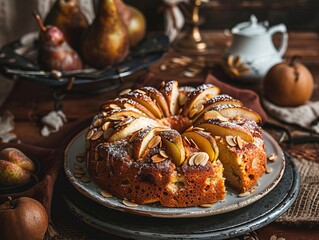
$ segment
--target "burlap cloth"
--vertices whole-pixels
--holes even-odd
[[[32,197],[40,201],[44,206],[51,217],[51,206],[53,193],[56,196],[60,194],[61,186],[54,191],[54,186],[58,176],[62,172],[62,166],[65,148],[68,143],[80,130],[89,125],[92,115],[90,117],[70,123],[63,127],[59,132],[54,134],[46,141],[42,143],[40,148],[32,145],[18,144],[1,144],[0,149],[7,147],[16,147],[28,154],[38,159],[41,163],[42,169],[38,184],[24,192],[10,195],[14,197],[23,196],[27,196]],[[284,215],[277,221],[284,222],[289,222],[300,223],[305,222],[318,223],[319,217],[319,201],[318,191],[319,177],[315,175],[319,170],[318,162],[296,161],[300,170],[302,178],[302,187],[300,196],[295,205]],[[220,87],[223,93],[228,94],[244,102],[246,106],[253,109],[260,114],[265,122],[268,118],[261,106],[257,94],[251,91],[237,89],[217,80],[214,76],[208,75],[204,82],[214,84]],[[78,229],[78,235],[67,228],[71,225],[67,220],[63,222],[64,216],[58,224],[58,228],[64,234],[68,232],[67,236],[58,239],[91,239],[87,237],[79,237],[84,234],[83,229]],[[135,87],[147,85],[159,86],[163,79],[156,79],[154,75],[149,75],[143,81],[139,81]],[[0,194],[0,202],[6,201],[7,195],[4,194]],[[181,83],[184,85],[190,83]]]
[[[301,225],[305,224],[310,225],[315,225],[319,224],[319,155],[319,149],[316,143],[312,145],[312,149],[301,149],[297,146],[293,146],[289,151],[295,157],[294,160],[300,173],[301,183],[300,191],[297,199],[295,203],[285,214],[280,217],[277,221],[283,223]],[[280,107],[263,98],[262,101],[264,107],[268,114],[284,123],[293,124],[315,134],[319,134],[319,101],[313,102],[310,101],[303,105],[296,107]]]

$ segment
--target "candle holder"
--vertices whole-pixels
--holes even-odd
[[[202,54],[210,52],[212,50],[212,46],[207,43],[200,32],[199,27],[200,24],[199,9],[203,1],[201,0],[192,0],[190,1],[191,7],[191,12],[190,19],[186,19],[186,23],[187,22],[189,26],[188,26],[185,34],[180,37],[179,37],[174,46],[175,49],[179,51],[196,54]]]

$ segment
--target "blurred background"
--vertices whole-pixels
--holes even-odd
[[[202,29],[229,29],[240,22],[247,21],[251,14],[255,14],[260,21],[268,20],[271,25],[282,23],[286,24],[288,31],[319,31],[319,0],[211,0],[201,4],[200,13],[203,22],[201,26]],[[30,13],[36,10],[44,17],[47,13],[55,0],[0,0],[0,46],[9,41],[14,40],[26,33],[37,29],[36,23]],[[165,0],[153,0],[149,1],[141,0],[125,0],[125,1],[141,10],[144,14],[147,20],[148,31],[160,31],[164,29],[164,13],[169,7],[168,2],[172,2],[178,4],[183,13],[187,15],[188,9],[188,5],[182,0],[175,0],[171,1]],[[89,20],[92,20],[94,15],[92,0],[79,0],[82,10]]]

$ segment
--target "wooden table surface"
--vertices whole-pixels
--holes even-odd
[[[67,115],[69,123],[85,117],[94,115],[98,110],[101,103],[116,96],[120,90],[131,86],[136,82],[143,78],[146,74],[151,73],[164,80],[175,79],[183,83],[191,83],[197,80],[203,80],[209,71],[220,79],[240,88],[250,88],[260,93],[260,84],[251,85],[244,85],[228,78],[218,68],[222,55],[226,47],[229,46],[231,38],[222,32],[209,31],[204,33],[205,37],[209,39],[214,45],[215,51],[210,54],[202,56],[205,60],[207,67],[204,72],[193,78],[184,77],[180,67],[173,68],[163,71],[160,68],[161,65],[169,62],[172,57],[186,54],[177,52],[172,49],[164,56],[162,60],[154,64],[146,71],[139,72],[123,80],[123,85],[120,89],[116,90],[111,93],[104,93],[97,95],[76,95],[68,94],[63,101],[63,111]],[[40,146],[45,144],[46,138],[39,135],[39,127],[37,123],[37,117],[42,115],[53,109],[53,103],[49,87],[21,80],[17,82],[15,87],[7,100],[0,110],[2,111],[7,110],[11,111],[15,117],[15,131],[22,142]],[[285,57],[290,57],[294,55],[300,55],[304,64],[311,70],[315,80],[315,88],[312,99],[319,100],[319,34],[311,32],[307,33],[301,32],[291,32],[289,35],[289,46]],[[304,226],[300,227],[284,225],[277,223],[272,223],[267,226],[257,231],[259,239],[269,239],[273,235],[284,238],[287,240],[311,240],[319,239],[319,227],[314,227]],[[59,221],[64,217],[62,213],[55,213],[53,208],[53,220],[59,231]],[[83,239],[91,239],[84,233]],[[57,239],[63,239],[65,232]],[[73,231],[77,231],[77,226],[73,226]],[[191,56],[196,59],[197,57]]]

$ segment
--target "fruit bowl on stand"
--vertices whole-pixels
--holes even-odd
[[[121,63],[102,69],[98,69],[86,67],[81,70],[63,72],[59,71],[45,71],[41,70],[36,60],[37,52],[37,48],[38,32],[32,32],[17,40],[3,46],[0,50],[0,73],[10,78],[18,78],[47,86],[51,88],[53,92],[53,97],[57,105],[62,100],[66,93],[71,94],[95,94],[114,90],[121,86],[121,79],[138,71],[146,68],[155,62],[161,59],[164,53],[168,50],[169,44],[168,37],[162,34],[151,36],[146,38],[136,46],[130,50],[129,56]],[[101,83],[104,86],[101,88]]]

